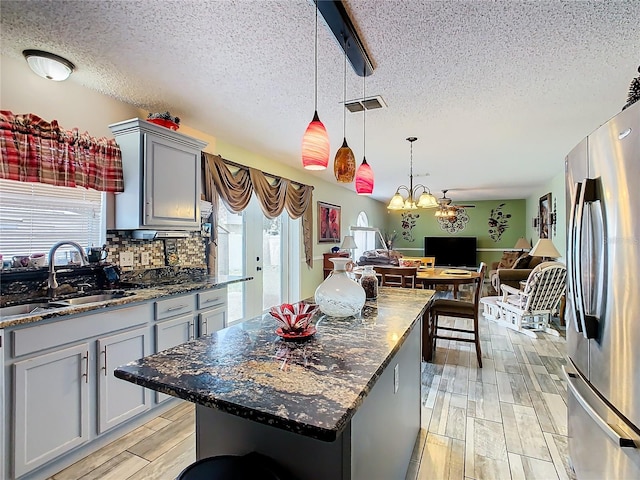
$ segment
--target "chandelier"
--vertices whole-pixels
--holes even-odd
[[[412,165],[413,167],[413,153],[412,155],[413,142],[418,139],[415,137],[408,137],[406,140],[410,142],[411,147],[410,174],[410,183],[409,187],[402,185],[398,187],[387,208],[390,210],[413,210],[419,208],[433,208],[438,206],[438,203],[436,199],[431,193],[429,189],[423,185],[419,184],[414,187],[413,182]],[[422,188],[422,192],[419,197],[417,203],[414,198],[420,188]],[[406,191],[408,195],[406,199],[399,193],[402,190]]]

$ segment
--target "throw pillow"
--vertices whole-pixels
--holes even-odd
[[[500,269],[512,268],[514,264],[520,255],[520,252],[508,251],[504,251],[497,268]]]
[[[525,269],[530,268],[529,266],[531,258],[528,254],[524,254],[519,258],[517,259],[512,268],[517,269]]]

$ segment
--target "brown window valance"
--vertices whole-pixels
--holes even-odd
[[[120,148],[113,139],[91,137],[87,132],[81,134],[78,129],[68,130],[61,128],[56,120],[48,122],[33,114],[14,114],[3,109],[0,113],[0,178],[26,182],[35,182],[68,187],[83,187],[106,192],[122,192],[124,188]]]
[[[303,239],[306,264],[312,268],[312,197],[313,187],[279,177],[268,174],[256,169],[239,165],[225,160],[219,156],[203,152],[203,157],[205,184],[205,199],[213,204],[211,236],[212,243],[209,250],[209,267],[213,269],[217,232],[215,218],[218,207],[218,195],[232,212],[239,213],[247,207],[254,192],[259,201],[262,211],[267,218],[276,218],[286,209],[290,217],[294,219],[302,217]],[[228,167],[227,163],[231,164],[236,167],[238,171],[232,172]]]

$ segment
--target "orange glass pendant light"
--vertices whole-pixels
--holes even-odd
[[[353,182],[356,170],[356,160],[353,152],[348,145],[346,139],[346,72],[347,68],[346,41],[343,37],[345,54],[344,59],[344,74],[343,97],[343,144],[338,150],[334,162],[334,174],[337,182],[344,183],[348,183]]]
[[[329,161],[330,147],[330,143],[326,129],[318,117],[317,108],[317,37],[318,9],[316,4],[315,35],[315,109],[313,118],[306,130],[302,140],[302,157],[303,167],[308,170],[322,170],[326,169]]]
[[[334,163],[334,171],[335,177],[338,182],[345,183],[353,182],[356,170],[356,161],[353,152],[349,147],[344,137],[343,143],[336,155]]]

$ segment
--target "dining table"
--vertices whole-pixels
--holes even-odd
[[[416,277],[417,281],[422,283],[424,288],[432,288],[438,285],[451,285],[453,288],[453,295],[454,299],[458,299],[458,293],[460,285],[473,283],[475,279],[479,277],[480,273],[474,270],[469,270],[454,268],[444,268],[440,267],[430,268],[426,268],[420,267],[417,272]]]

